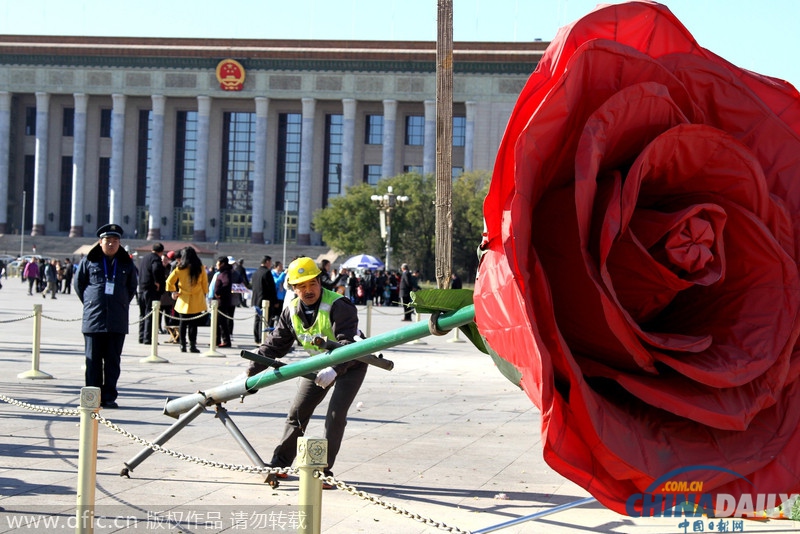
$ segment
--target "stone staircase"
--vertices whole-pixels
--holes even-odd
[[[86,245],[92,245],[98,241],[93,237],[73,238],[62,236],[40,236],[32,237],[27,235],[22,238],[18,235],[0,234],[0,254],[19,256],[22,247],[22,255],[33,254],[34,244],[36,248],[35,253],[44,256],[62,258],[70,257],[75,261],[80,260],[80,248]],[[193,242],[199,247],[214,251],[214,255],[232,256],[237,259],[245,259],[245,267],[257,267],[263,255],[270,255],[274,261],[283,261],[284,251],[283,245],[275,244],[268,245],[245,243],[233,243]],[[320,262],[323,258],[329,259],[334,265],[340,261],[340,254],[324,246],[300,246],[291,244],[286,247],[286,263],[298,256],[308,256]],[[148,249],[154,242],[141,239],[133,239],[123,238],[122,245],[133,251],[143,247]],[[208,263],[208,259],[204,258],[204,263]],[[185,246],[191,243],[185,241]]]

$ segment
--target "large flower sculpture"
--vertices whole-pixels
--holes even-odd
[[[693,465],[725,467],[692,473],[691,479],[703,481],[703,493],[788,493],[800,489],[800,356],[796,347],[800,330],[800,284],[797,261],[800,256],[800,96],[791,84],[741,69],[699,46],[667,7],[646,0],[601,7],[558,33],[521,93],[501,144],[485,209],[487,231],[475,295],[476,324],[490,347],[519,371],[521,386],[541,411],[544,457],[551,467],[588,490],[606,506],[624,514],[627,497],[644,491],[663,474]]]

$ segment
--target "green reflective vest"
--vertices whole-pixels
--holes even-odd
[[[299,297],[294,298],[291,303],[292,311],[292,324],[297,338],[303,347],[311,354],[315,354],[325,352],[312,343],[314,338],[318,336],[326,337],[328,339],[335,340],[330,314],[331,307],[334,301],[344,297],[337,293],[326,289],[322,289],[322,294],[316,318],[313,324],[308,328],[305,327],[300,316],[300,301]]]

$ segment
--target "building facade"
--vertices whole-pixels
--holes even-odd
[[[105,222],[117,222],[139,238],[230,242],[320,244],[311,224],[313,213],[353,184],[370,183],[408,171],[435,172],[436,65],[435,42],[222,40],[0,36],[0,233],[84,236]],[[523,85],[548,43],[455,43],[453,59],[453,173],[492,168],[505,125]]]

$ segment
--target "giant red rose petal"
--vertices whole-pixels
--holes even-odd
[[[800,275],[800,94],[787,83],[742,70],[700,47],[665,6],[644,0],[600,8],[559,32],[521,93],[499,149],[490,191],[484,205],[487,233],[475,294],[476,324],[491,348],[520,371],[522,387],[541,411],[544,457],[551,467],[588,490],[608,507],[626,514],[626,500],[676,468],[718,466],[691,475],[704,483],[704,493],[791,493],[800,491],[800,387]]]

